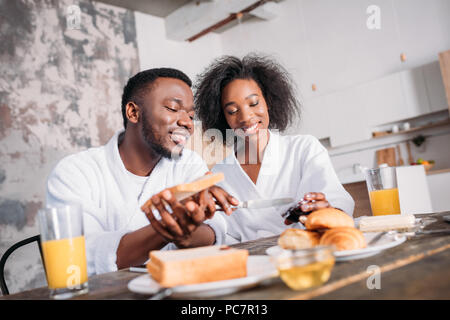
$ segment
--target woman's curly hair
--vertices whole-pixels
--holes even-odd
[[[202,121],[203,130],[207,130],[213,128],[220,130],[225,139],[226,129],[230,129],[226,120],[221,104],[222,91],[227,84],[236,79],[252,79],[257,83],[261,90],[268,106],[269,122],[269,129],[276,129],[283,131],[292,123],[296,114],[300,115],[301,107],[300,103],[297,98],[294,84],[289,74],[285,68],[271,58],[255,54],[248,54],[242,60],[233,56],[224,56],[217,59],[202,73],[198,75],[194,87],[195,92],[194,96],[196,116]]]

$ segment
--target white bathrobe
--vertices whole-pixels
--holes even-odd
[[[106,145],[88,150],[66,157],[59,162],[48,178],[46,200],[48,206],[55,206],[63,204],[76,203],[82,204],[85,232],[87,261],[89,274],[97,274],[117,270],[116,261],[116,251],[121,238],[125,234],[143,227],[150,223],[140,208],[151,196],[167,188],[180,183],[189,182],[205,174],[209,170],[201,157],[191,150],[185,149],[182,156],[176,161],[164,158],[159,161],[148,178],[135,175],[126,169],[121,159],[118,148],[118,137],[121,132],[117,132]],[[164,249],[175,249],[175,245],[171,244]],[[138,197],[142,190],[142,194],[138,202]]]
[[[308,135],[282,136],[270,130],[269,141],[264,153],[260,171],[255,185],[243,170],[233,153],[212,168],[212,172],[224,172],[225,180],[219,185],[241,201],[256,199],[267,199],[291,197],[298,201],[308,192],[320,192],[324,193],[331,206],[344,210],[349,216],[353,214],[354,204],[353,200],[340,183],[334,170],[327,151],[315,137]],[[227,244],[252,240],[262,237],[280,234],[284,229],[292,227],[303,228],[299,223],[288,226],[284,225],[284,220],[281,216],[291,205],[285,205],[277,208],[251,209],[238,209],[230,217],[222,213],[215,215],[210,225],[214,228],[217,241]]]

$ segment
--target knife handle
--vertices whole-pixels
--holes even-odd
[[[450,234],[450,229],[437,229],[433,230],[423,230],[416,232],[416,235],[423,235],[440,234]]]
[[[243,208],[243,206],[239,205],[235,206],[231,205],[229,207],[230,209],[234,209]],[[218,205],[215,206],[217,212],[218,211],[224,212],[224,210]]]

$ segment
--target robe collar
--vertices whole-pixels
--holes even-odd
[[[278,161],[280,154],[280,136],[275,132],[269,129],[269,140],[264,152],[262,161],[256,184],[251,180],[241,166],[233,149],[230,155],[222,161],[222,164],[227,165],[233,165],[236,174],[241,178],[240,181],[245,184],[245,188],[259,197],[257,198],[266,198],[271,196],[269,195],[265,195],[261,192],[263,188],[259,187],[264,185],[266,179],[270,176],[276,174],[276,170],[280,162]]]

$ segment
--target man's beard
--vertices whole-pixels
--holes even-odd
[[[157,139],[149,125],[149,122],[144,112],[142,115],[143,126],[142,124],[142,132],[144,139],[146,143],[156,154],[169,159],[175,159],[179,158],[182,154],[182,149],[178,152],[176,152],[177,147],[172,151],[167,148],[163,147],[162,139]]]

